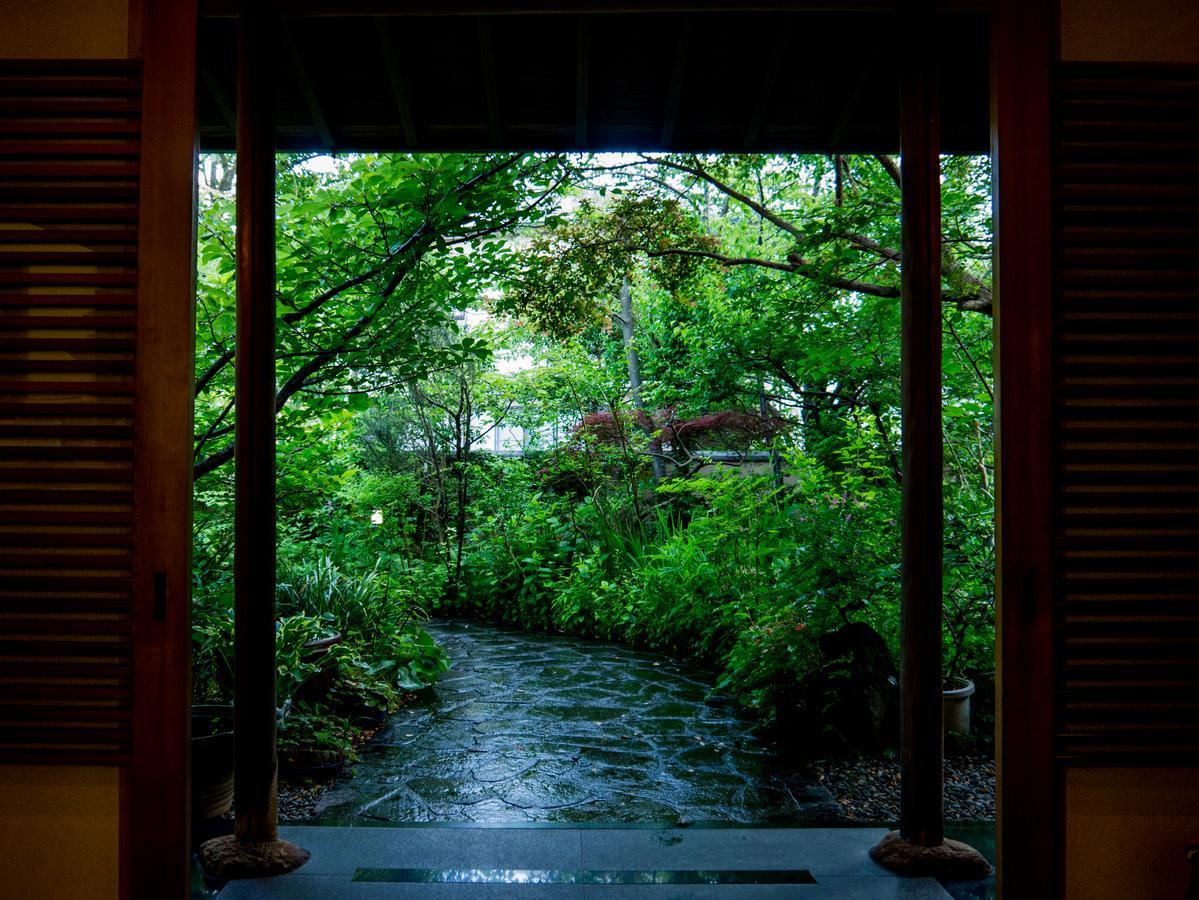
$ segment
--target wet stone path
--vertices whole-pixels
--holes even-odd
[[[316,806],[316,818],[329,823],[406,822],[618,822],[832,823],[845,820],[828,792],[788,767],[779,754],[753,736],[751,721],[730,703],[708,698],[714,676],[664,657],[612,644],[501,630],[475,623],[436,623],[428,626],[453,662],[426,699],[397,713],[361,754],[352,774],[325,792]]]

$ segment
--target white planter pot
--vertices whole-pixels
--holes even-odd
[[[960,688],[943,691],[944,730],[946,734],[950,733],[964,735],[970,732],[970,723],[971,697],[975,692],[976,688],[972,680],[967,680],[966,685]]]

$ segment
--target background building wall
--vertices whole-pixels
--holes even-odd
[[[116,767],[72,766],[0,765],[0,846],[4,852],[4,864],[0,869],[0,896],[36,900],[60,900],[67,897],[83,900],[113,900],[121,895],[120,849],[121,843],[122,770]],[[128,0],[0,0],[0,59],[34,59],[125,58],[129,51],[130,12]]]

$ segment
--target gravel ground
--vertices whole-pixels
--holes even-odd
[[[327,781],[315,783],[307,781],[293,783],[281,781],[278,787],[278,817],[281,822],[311,821],[315,816],[317,802],[323,793],[338,782],[343,776]],[[360,748],[383,729],[383,724],[362,732],[354,740],[355,749]],[[345,771],[350,769],[351,765],[347,764]],[[410,701],[406,698],[403,705]]]
[[[317,784],[299,784],[295,785],[284,783],[279,784],[278,809],[279,820],[284,822],[314,819],[316,801],[332,782]]]
[[[899,816],[899,759],[879,757],[866,757],[855,759],[833,759],[817,763],[813,768],[819,781],[841,805],[850,819],[866,822],[894,822]],[[994,761],[989,757],[951,756],[945,760],[945,814],[948,821],[976,821],[993,819],[995,814],[994,787]]]

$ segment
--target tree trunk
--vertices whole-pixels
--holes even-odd
[[[782,459],[777,446],[777,436],[771,436],[769,445],[770,463],[773,483],[776,488],[781,488],[783,483]],[[759,381],[759,410],[764,423],[772,413],[766,396],[764,384]]]
[[[620,319],[623,341],[625,347],[631,397],[634,407],[638,412],[646,414],[642,427],[648,436],[652,437],[654,428],[645,407],[642,395],[642,384],[639,355],[634,342],[634,321],[631,292],[628,280],[623,279],[620,291],[621,314]],[[655,481],[665,476],[664,460],[656,454],[651,457]]]
[[[472,429],[473,407],[468,373],[464,372],[460,384],[460,409],[463,413],[459,420],[457,435],[458,440],[456,472],[457,484],[457,505],[455,527],[455,557],[453,583],[453,591],[456,602],[461,598],[461,581],[464,546],[467,522],[468,478],[467,467],[473,434]],[[462,425],[463,421],[465,425],[464,431]]]

